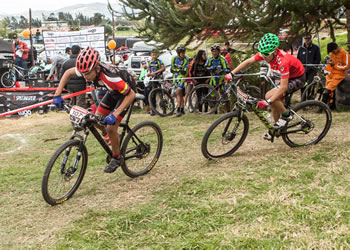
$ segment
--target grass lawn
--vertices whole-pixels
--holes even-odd
[[[43,115],[35,115],[25,118],[0,120],[0,205],[1,209],[0,224],[0,249],[30,248],[85,249],[140,249],[199,248],[203,249],[224,248],[350,248],[350,176],[349,167],[350,160],[349,113],[333,113],[333,123],[328,135],[317,145],[304,148],[290,148],[279,138],[273,144],[262,139],[265,130],[255,117],[249,114],[250,130],[246,140],[238,151],[230,157],[214,161],[205,160],[200,151],[202,137],[209,125],[221,115],[202,116],[194,114],[187,114],[180,118],[173,117],[162,118],[139,114],[132,115],[132,124],[147,120],[153,120],[162,128],[164,140],[163,150],[159,162],[148,175],[134,179],[127,178],[119,168],[114,174],[104,174],[105,154],[91,135],[87,142],[89,157],[88,167],[84,180],[75,195],[63,204],[53,207],[46,204],[41,195],[41,180],[45,166],[53,152],[72,135],[67,113],[50,113]]]

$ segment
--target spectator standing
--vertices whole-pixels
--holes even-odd
[[[72,93],[78,92],[86,89],[86,81],[83,76],[78,77],[80,76],[73,75],[68,81],[66,87],[69,92]],[[73,68],[75,67],[77,58],[80,52],[80,47],[77,45],[73,45],[71,51],[72,51],[71,58],[65,61],[62,65],[60,72],[59,79],[61,79],[63,75],[68,69]],[[77,105],[84,108],[87,108],[86,96],[87,95],[84,94],[73,97],[72,96],[71,103],[73,105]]]
[[[28,58],[28,54],[29,50],[27,44],[24,42],[19,40],[18,36],[16,35],[17,34],[13,35],[13,42],[12,46],[14,54],[13,59],[14,57],[15,63],[15,65],[24,68],[24,75],[27,76],[28,74],[27,65],[26,61]],[[17,71],[16,72],[16,79],[20,79],[19,78]]]
[[[349,53],[342,48],[338,46],[336,42],[331,42],[327,44],[327,53],[330,53],[330,59],[327,66],[326,65],[325,71],[328,75],[326,77],[326,88],[323,93],[322,101],[327,104],[330,103],[331,105],[334,101],[333,99],[334,95],[334,91],[340,82],[344,79],[346,74],[345,71],[350,68],[350,57]]]
[[[66,47],[65,52],[66,59],[69,59],[72,54],[72,48],[68,47]]]
[[[234,51],[234,49],[230,48],[228,48],[226,56],[224,57],[226,60],[231,71],[233,70],[232,61],[231,57]]]
[[[177,111],[176,116],[179,117],[184,114],[184,97],[183,99],[185,84],[185,79],[182,78],[184,78],[188,75],[189,59],[185,54],[186,50],[184,46],[180,46],[176,48],[177,56],[174,56],[171,61],[171,73],[173,73],[173,81],[175,85],[176,89],[176,94],[178,106],[178,110]]]
[[[37,44],[40,39],[40,36],[41,34],[39,29],[37,29],[36,32],[35,36],[36,38],[36,42]]]
[[[67,59],[65,56],[61,55],[54,55],[52,56],[47,58],[46,60],[46,64],[52,64],[51,67],[49,74],[46,80],[49,81],[51,77],[55,76],[58,80],[59,76],[59,74],[61,67],[63,64]]]
[[[220,95],[224,96],[226,95],[225,90],[225,74],[229,73],[230,71],[228,64],[226,60],[223,56],[220,55],[220,46],[213,44],[211,47],[212,58],[211,56],[206,62],[205,66],[210,72],[211,78],[209,84],[216,88],[217,85],[221,85],[219,89],[218,88]],[[231,111],[230,110],[230,106],[229,102],[226,102],[225,107],[227,112]]]
[[[302,38],[304,38],[304,42],[303,46],[299,48],[298,52],[297,57],[303,64],[318,64],[322,61],[321,60],[320,48],[316,45],[312,43],[312,38],[311,34],[307,34]],[[305,74],[307,83],[310,84],[313,80],[314,77],[317,73],[317,69],[311,66],[305,66]],[[301,94],[302,94],[305,88],[303,87],[301,90]]]
[[[202,77],[198,79],[193,79],[193,85],[195,86],[199,84],[208,84],[210,79],[209,80],[209,73],[205,66],[205,64],[207,60],[207,56],[204,50],[199,50],[196,56],[193,61],[192,65],[190,68],[190,76],[195,78],[198,77]],[[199,89],[197,92],[198,100],[198,102],[200,102],[201,96],[206,94],[208,93],[202,93],[203,89]],[[202,105],[199,106],[199,111],[202,112]],[[207,112],[209,107],[205,107],[205,112]],[[208,78],[203,78],[207,76],[208,76]]]
[[[145,80],[147,73],[147,63],[144,59],[142,62],[141,60],[141,72],[137,82],[137,91],[145,96],[147,91],[146,88],[144,80]],[[143,101],[146,107],[146,113],[149,113],[151,110],[149,105],[148,98],[145,98]],[[146,83],[147,87],[148,87],[148,82],[147,85]]]
[[[225,42],[223,50],[221,51],[221,55],[225,57],[227,55],[230,48],[230,43],[229,42]]]
[[[151,61],[147,64],[149,65],[148,70],[147,77],[151,77],[151,80],[148,87],[145,88],[145,94],[146,100],[148,100],[149,94],[150,91],[154,88],[160,87],[160,81],[162,78],[162,73],[165,69],[165,66],[163,62],[158,58],[159,56],[159,52],[155,50],[151,52]],[[154,106],[156,101],[154,97],[151,101]],[[150,109],[150,115],[155,115],[155,114],[152,109],[151,111]],[[149,108],[149,103],[148,106]]]

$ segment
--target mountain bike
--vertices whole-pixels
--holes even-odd
[[[28,75],[25,74],[25,69],[21,67],[16,65],[13,63],[9,63],[8,66],[9,70],[2,74],[2,75],[0,80],[3,87],[6,88],[11,88],[15,85],[17,80],[21,79],[24,80],[28,80]],[[16,79],[16,73],[18,74],[19,78],[19,79],[18,79]]]
[[[95,115],[78,106],[72,106],[68,104],[64,104],[64,108],[69,113],[69,117],[73,127],[73,133],[69,140],[60,146],[52,156],[45,169],[42,181],[41,189],[44,200],[52,206],[60,204],[72,197],[79,187],[84,177],[87,168],[88,160],[88,151],[85,144],[90,131],[107,154],[106,160],[108,164],[112,156],[112,150],[95,127],[96,124],[103,125],[103,118]],[[132,178],[144,175],[150,172],[156,164],[159,159],[162,150],[163,140],[162,132],[159,126],[155,123],[151,121],[144,121],[136,125],[132,128],[129,127],[129,122],[133,107],[136,99],[144,99],[138,93],[135,100],[130,106],[124,121],[119,125],[122,129],[120,136],[121,154],[124,156],[125,162],[121,167],[124,173],[128,176]]]
[[[209,128],[203,137],[201,145],[201,149],[203,156],[209,159],[213,159],[230,156],[242,145],[248,133],[249,127],[249,120],[245,113],[247,109],[251,109],[268,130],[271,137],[271,143],[276,138],[281,136],[284,142],[291,147],[301,147],[315,144],[321,141],[327,134],[330,128],[332,121],[332,115],[329,107],[320,101],[312,100],[301,102],[293,108],[289,107],[290,113],[294,116],[292,120],[286,123],[284,127],[276,129],[268,121],[263,114],[263,112],[257,108],[258,98],[255,98],[245,93],[235,84],[230,84],[236,88],[237,101],[232,111],[217,119]]]
[[[194,112],[204,114],[209,114],[216,113],[220,105],[224,107],[227,102],[234,103],[235,101],[234,89],[229,83],[225,88],[224,84],[214,86],[207,84],[199,84],[192,89],[189,95],[189,103],[190,107]],[[255,97],[260,97],[260,90],[258,87],[251,85],[244,79],[242,75],[238,76],[237,84],[241,86],[243,90]],[[257,76],[261,73],[254,73],[252,74],[244,74],[244,76]],[[224,93],[219,96],[219,92]]]
[[[175,86],[172,82],[168,81],[166,81],[162,84],[161,84],[156,88],[152,89],[152,90],[149,94],[149,103],[152,110],[158,115],[162,117],[169,116],[173,114],[176,108],[176,91]]]
[[[325,87],[325,79],[323,71],[326,65],[322,64],[315,64],[317,65],[311,64],[307,65],[317,69],[318,71],[317,75],[315,75],[313,80],[311,83],[307,84],[303,92],[301,97],[302,101],[311,100],[317,100],[321,101],[322,99],[323,92]]]

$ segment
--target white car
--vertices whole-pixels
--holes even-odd
[[[125,64],[129,72],[134,73],[138,76],[140,75],[142,69],[141,66],[141,62],[144,61],[149,62],[151,59],[151,51],[155,49],[157,47],[151,43],[145,44],[147,43],[140,41],[142,42],[136,42],[131,50],[132,52],[129,56],[127,61]],[[176,55],[176,51],[165,50],[161,50],[160,53],[159,59],[163,62],[166,68],[166,69],[163,73],[163,78],[164,78],[170,74],[170,70],[171,62],[172,57]]]

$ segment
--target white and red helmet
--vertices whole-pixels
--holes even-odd
[[[77,70],[81,73],[88,73],[94,69],[98,64],[100,61],[100,57],[99,52],[90,47],[87,48],[82,50],[77,58],[76,62],[76,66]]]

